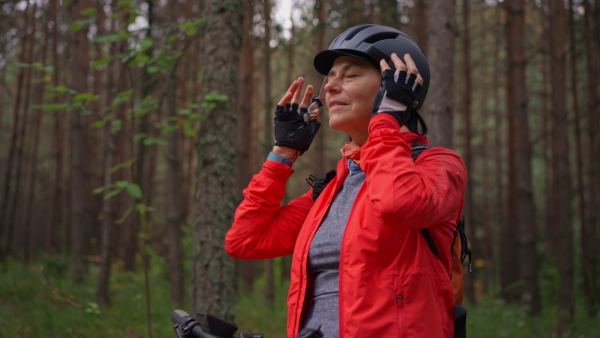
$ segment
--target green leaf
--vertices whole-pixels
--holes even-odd
[[[118,181],[114,184],[116,187],[121,189],[127,187],[130,183],[129,181],[121,180],[123,181]]]
[[[132,61],[132,63],[136,64],[139,63],[147,62],[149,59],[149,57],[145,54],[138,54]]]
[[[115,58],[111,56],[111,57],[104,58],[99,60],[95,60],[92,64],[92,67],[99,67],[109,63]]]
[[[54,93],[50,93],[52,94],[48,94],[44,95],[44,100],[46,100],[60,96],[60,94]]]
[[[142,47],[142,51],[146,51],[148,48],[152,47],[153,43],[153,40],[150,38],[145,38],[143,39],[138,41],[139,45]]]
[[[191,109],[183,109],[179,110],[178,114],[189,115],[191,113]]]
[[[101,187],[97,188],[93,190],[93,194],[98,194],[104,191],[105,189],[105,187]]]
[[[131,165],[135,162],[137,158],[135,157],[131,159],[130,160],[123,163],[118,164],[110,169],[110,172],[113,173],[117,171],[118,169],[123,168],[131,167]]]
[[[190,36],[194,35],[197,31],[197,28],[195,27],[191,27],[186,29],[186,35]]]
[[[94,95],[90,93],[80,93],[73,98],[73,101],[87,101],[89,104],[89,102],[97,100],[99,97],[100,99],[100,95]]]
[[[147,137],[149,135],[146,133],[136,133],[138,134],[134,135],[134,141],[136,141],[136,142]]]
[[[172,58],[171,58],[167,56],[163,55],[157,58],[157,60],[158,64],[166,68],[171,67],[173,63]]]
[[[160,71],[160,68],[156,66],[152,66],[154,65],[147,67],[147,69],[148,73],[152,74]]]
[[[83,20],[79,20],[70,25],[68,29],[72,31],[78,31],[84,28],[86,25],[94,23],[94,19],[87,19]]]
[[[65,109],[69,107],[71,105],[67,103],[51,103],[49,104],[44,104],[42,105],[42,109],[44,112],[48,112],[53,111]]]
[[[192,137],[196,137],[197,134],[196,133],[195,129],[191,129],[192,128],[188,129],[184,129],[184,135],[187,136]]]
[[[112,14],[109,16],[109,19],[116,19],[120,14],[121,13],[117,12]]]
[[[137,199],[141,199],[142,197],[142,191],[140,187],[136,184],[135,183],[131,183],[126,186],[127,193],[128,192],[133,198]]]
[[[120,131],[122,128],[122,120],[118,119],[111,121],[112,126],[111,126],[113,131]]]
[[[29,68],[31,65],[28,63],[16,63],[16,66],[20,68]]]
[[[129,101],[133,94],[133,90],[129,90],[127,91],[121,92],[117,94],[117,95],[110,106],[106,109],[113,109],[128,101]]]
[[[97,12],[97,9],[92,7],[90,7],[82,11],[81,12],[82,15],[88,15],[93,14]]]
[[[148,137],[144,139],[143,143],[145,146],[149,146],[153,144],[162,145],[167,145],[168,143],[167,141],[163,139],[160,139]]]
[[[121,190],[119,189],[115,189],[117,190],[113,190],[108,193],[104,195],[103,199],[106,200],[111,198],[115,196],[120,193]]]
[[[194,113],[189,116],[190,119],[197,120],[204,120],[206,119],[206,115],[202,113]]]
[[[101,128],[105,125],[105,121],[103,120],[100,120],[93,122],[92,125],[93,128]]]
[[[222,102],[227,100],[228,99],[228,95],[224,94],[219,94],[213,91],[211,91],[205,95],[205,99],[206,101],[215,102]]]

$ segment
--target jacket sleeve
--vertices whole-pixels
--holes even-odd
[[[306,217],[314,203],[312,199],[310,191],[284,206],[279,206],[286,192],[285,184],[293,171],[287,164],[271,161],[266,161],[261,171],[253,177],[248,187],[243,191],[244,199],[236,210],[233,223],[225,238],[225,249],[231,257],[242,259],[267,259],[292,254],[298,234]]]
[[[365,183],[368,195],[379,217],[383,219],[383,223],[401,227],[407,230],[425,228],[449,221],[454,221],[460,212],[467,181],[467,174],[465,166],[459,155],[448,149],[440,147],[434,147],[422,153],[415,163],[411,156],[411,147],[406,141],[397,121],[388,114],[378,114],[372,118],[369,127],[369,138],[361,149],[361,167],[367,176]]]

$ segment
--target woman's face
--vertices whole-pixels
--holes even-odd
[[[329,109],[329,124],[332,129],[343,131],[349,135],[353,141],[360,145],[364,144],[368,137],[368,128],[373,104],[381,85],[381,74],[371,63],[349,56],[341,56],[336,59],[328,75],[325,89],[327,93],[326,102]]]

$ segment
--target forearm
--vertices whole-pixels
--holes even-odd
[[[466,170],[464,164],[458,155],[447,149],[435,147],[422,154],[416,164],[412,158],[410,145],[406,142],[404,134],[400,132],[398,123],[393,117],[382,115],[373,118],[370,125],[369,139],[361,151],[361,166],[367,177],[365,184],[369,197],[381,216],[386,220],[386,224],[396,224],[401,227],[414,228],[426,228],[447,221],[455,217],[459,211],[466,183]]]
[[[294,200],[286,206],[279,206],[286,193],[285,184],[293,170],[285,164],[274,161],[266,161],[260,173],[254,176],[248,187],[244,191],[245,198],[237,208],[232,226],[226,237],[225,244],[226,251],[233,257],[247,259],[260,259],[269,258],[291,254],[299,231],[305,218],[313,204],[312,199],[308,193]]]

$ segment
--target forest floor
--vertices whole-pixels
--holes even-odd
[[[144,295],[143,275],[140,271],[133,273],[126,273],[119,269],[113,269],[111,279],[112,307],[100,307],[95,301],[97,268],[91,267],[86,283],[75,284],[69,277],[68,261],[55,257],[48,257],[27,265],[11,261],[4,262],[0,269],[0,337],[149,337],[145,316],[146,302]],[[544,293],[545,306],[542,314],[534,318],[527,317],[524,306],[505,304],[501,299],[485,297],[478,302],[476,306],[467,304],[468,312],[467,331],[470,337],[552,337],[558,315],[556,306],[550,301],[555,288],[547,286]],[[255,285],[255,291],[240,296],[236,308],[236,323],[242,331],[263,333],[265,337],[285,337],[287,281],[277,280],[275,305],[266,304],[263,296],[264,281],[259,279]],[[176,308],[186,309],[187,305],[172,305],[169,301],[169,288],[164,262],[154,265],[150,272],[151,302],[151,328],[153,337],[173,337],[174,333],[170,317],[171,311]],[[583,296],[579,295],[577,305],[575,323],[568,337],[600,337],[600,316],[589,318],[583,308]]]

